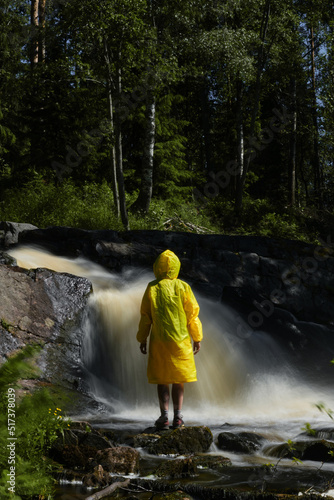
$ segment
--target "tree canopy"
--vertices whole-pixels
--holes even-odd
[[[334,7],[331,1],[234,0],[208,1],[105,0],[93,3],[86,0],[4,0],[0,8],[0,181],[0,217],[39,225],[66,224],[88,227],[127,228],[131,227],[180,228],[166,223],[172,216],[218,232],[277,235],[313,238],[330,235],[333,217],[334,151],[334,82],[333,47]]]

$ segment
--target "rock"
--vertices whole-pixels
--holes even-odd
[[[15,266],[16,264],[16,260],[8,254],[0,251],[0,264]]]
[[[109,441],[105,438],[97,431],[88,426],[86,422],[82,422],[81,426],[77,421],[73,426],[75,428],[65,429],[53,444],[49,454],[52,459],[65,466],[74,469],[87,470],[87,468],[92,469],[91,462],[92,464],[98,451],[101,450],[110,449],[111,445]],[[82,427],[82,429],[78,428],[75,426]]]
[[[6,248],[10,246],[18,243],[18,238],[20,233],[24,231],[29,231],[34,230],[39,228],[31,224],[24,223],[8,222],[0,222],[0,230],[2,234],[2,245]]]
[[[136,435],[127,437],[125,443],[130,446],[136,448],[147,448],[152,444],[159,440],[161,436],[161,434],[155,434],[143,433]]]
[[[12,353],[28,344],[34,343],[43,344],[44,348],[38,359],[38,365],[41,371],[41,379],[69,388],[78,388],[81,379],[79,366],[81,338],[82,334],[81,327],[83,314],[90,294],[92,290],[92,285],[87,279],[44,269],[38,269],[31,271],[27,271],[15,266],[0,265],[0,289],[2,290],[0,306],[0,364]]]
[[[83,484],[87,487],[97,487],[102,488],[108,485],[110,481],[110,475],[104,471],[103,466],[99,465],[94,468],[93,472],[83,476],[82,480]]]
[[[149,453],[156,455],[174,455],[189,454],[208,451],[213,441],[213,437],[210,428],[203,426],[199,426],[197,427],[181,427],[181,428],[169,431],[164,431],[160,438],[147,446],[146,449]]]
[[[259,449],[264,441],[263,437],[257,434],[250,432],[243,432],[237,433],[227,432],[223,432],[218,435],[218,447],[223,450],[228,451],[244,453],[250,454]]]
[[[52,446],[49,452],[49,456],[55,461],[73,470],[85,470],[89,459],[95,456],[96,452],[96,449],[92,447],[79,446],[79,440],[74,431],[65,429],[63,434],[59,436]]]
[[[99,450],[96,454],[92,463],[93,464],[97,464],[102,466],[105,471],[114,473],[119,474],[131,474],[139,472],[139,459],[140,455],[138,451],[126,446],[117,446],[117,447],[105,449],[106,450]]]
[[[156,470],[154,474],[158,477],[168,479],[177,479],[193,477],[197,476],[197,468],[191,456],[186,458],[170,460],[162,462]]]
[[[98,432],[94,430],[90,431],[76,429],[72,431],[77,437],[79,446],[83,446],[100,450],[110,448],[111,444],[109,441]]]
[[[334,462],[334,443],[323,439],[322,440],[294,441],[292,444],[284,443],[277,445],[269,446],[263,450],[267,455],[279,458],[296,458],[303,461],[308,460],[323,462]]]
[[[227,467],[231,467],[232,463],[230,459],[219,455],[196,455],[193,457],[193,461],[198,469],[209,469],[221,473],[221,471]]]

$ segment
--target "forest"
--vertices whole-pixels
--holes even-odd
[[[0,219],[31,223],[41,227],[61,225],[91,229],[157,229],[284,237],[314,242],[334,236],[334,64],[334,3],[329,0],[200,0],[100,0],[2,0],[0,11]]]

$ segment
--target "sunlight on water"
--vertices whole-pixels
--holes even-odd
[[[195,357],[199,381],[185,386],[184,417],[195,423],[220,424],[227,422],[261,422],[266,423],[289,420],[316,421],[325,418],[313,405],[320,401],[325,401],[326,405],[334,407],[333,397],[324,390],[305,384],[302,376],[287,360],[287,356],[274,339],[264,332],[256,331],[246,338],[238,337],[238,324],[246,331],[247,327],[233,310],[223,305],[197,296],[201,308],[200,315],[203,324],[204,336],[201,352]],[[9,252],[23,268],[43,267],[86,277],[92,281],[95,293],[91,296],[84,327],[85,332],[82,344],[82,360],[91,392],[96,399],[104,403],[111,415],[126,419],[146,420],[157,416],[156,387],[147,383],[146,372],[147,357],[141,354],[136,339],[141,298],[148,282],[154,278],[153,273],[127,269],[122,275],[116,275],[85,259],[72,259],[54,256],[44,250],[30,247],[22,247]]]

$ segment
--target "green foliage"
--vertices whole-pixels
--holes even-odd
[[[316,435],[316,431],[313,429],[309,423],[307,423],[304,425],[306,426],[301,429],[307,433],[307,435],[311,436],[315,436]]]
[[[218,232],[218,228],[214,224],[207,213],[199,211],[191,202],[175,202],[153,199],[151,205],[148,215],[136,214],[130,215],[130,228],[135,229],[170,230],[177,231],[200,232]],[[190,225],[194,226],[192,229]],[[198,227],[199,231],[195,229]]]
[[[328,415],[333,421],[334,418],[333,416],[334,412],[334,411],[327,407],[326,406],[323,402],[320,402],[314,405],[319,411],[324,413]]]
[[[252,234],[314,240],[319,226],[315,217],[311,228],[306,217],[291,212],[289,204],[291,153],[296,149],[296,208],[315,210],[320,198],[314,187],[316,151],[320,151],[322,207],[332,216],[334,202],[333,133],[333,10],[328,0],[322,10],[318,2],[271,2],[269,12],[267,2],[232,0],[203,4],[198,0],[168,3],[116,0],[92,5],[90,1],[47,2],[46,59],[42,64],[31,64],[31,33],[29,2],[4,0],[0,13],[0,165],[1,195],[0,218],[34,223],[40,227],[57,224],[91,228],[122,228],[113,214],[111,190],[104,180],[110,183],[111,153],[117,135],[111,126],[108,81],[114,106],[114,127],[121,102],[124,113],[121,124],[123,161],[126,196],[130,201],[141,183],[141,170],[146,123],[144,111],[148,93],[154,95],[156,102],[153,197],[186,210],[193,186],[203,187],[212,174],[224,169],[238,155],[241,126],[243,131],[245,158],[251,149],[254,153],[243,188],[244,204],[239,220],[235,218],[233,206],[238,187],[237,178],[232,175],[228,186],[220,188],[219,200],[209,200],[208,206],[181,217],[194,224],[202,217],[205,228],[209,219],[216,232],[236,234]],[[309,76],[310,39],[308,25],[314,21],[316,77],[316,110],[314,105]],[[163,220],[153,207],[147,217],[133,216],[132,227],[163,227]],[[55,186],[54,162],[67,166],[66,180]],[[291,118],[293,109],[297,110],[296,140],[294,145]],[[315,117],[320,131],[313,130]],[[292,92],[292,83],[296,83],[296,93]],[[122,90],[115,84],[121,81]]]
[[[287,214],[280,215],[274,212],[269,212],[261,219],[259,229],[260,234],[266,236],[272,236],[282,238],[286,238],[295,239],[299,229],[296,223],[291,220]]]
[[[44,180],[42,176],[35,174],[34,178],[22,188],[7,190],[4,194],[4,200],[0,205],[0,219],[24,222],[29,222],[41,228],[49,226],[55,226],[59,225],[75,227],[82,227],[87,229],[120,228],[120,224],[112,212],[113,202],[112,192],[107,184],[86,183],[82,186],[77,186],[71,179],[65,180],[59,185]]]
[[[47,453],[53,443],[70,424],[61,414],[61,409],[57,407],[49,393],[46,389],[38,389],[32,394],[23,395],[20,386],[19,379],[33,377],[37,372],[33,361],[39,351],[39,347],[29,346],[7,361],[0,367],[0,463],[2,474],[0,481],[0,495],[2,499],[33,499],[37,497],[41,500],[52,499],[54,481],[51,475],[52,466],[47,457]],[[15,467],[15,495],[8,491],[8,475],[11,467]],[[15,443],[15,450],[11,455],[7,443]],[[9,441],[8,436],[15,436],[16,441]],[[7,395],[11,395],[11,405],[9,408],[9,399]]]
[[[234,206],[232,202],[218,197],[210,201],[207,206],[199,209],[208,213],[211,217],[215,225],[219,227],[219,232],[226,234],[234,234],[264,236],[275,238],[285,238],[299,240],[311,243],[318,244],[317,233],[314,228],[316,224],[316,216],[309,213],[295,212],[291,211],[288,213],[284,212],[279,206],[275,207],[269,199],[254,199],[249,196],[245,198],[242,212],[238,219],[235,215]],[[318,231],[322,228],[318,220]]]
[[[10,330],[12,326],[6,319],[2,318],[0,320],[1,327],[2,326],[5,330],[10,331]]]

